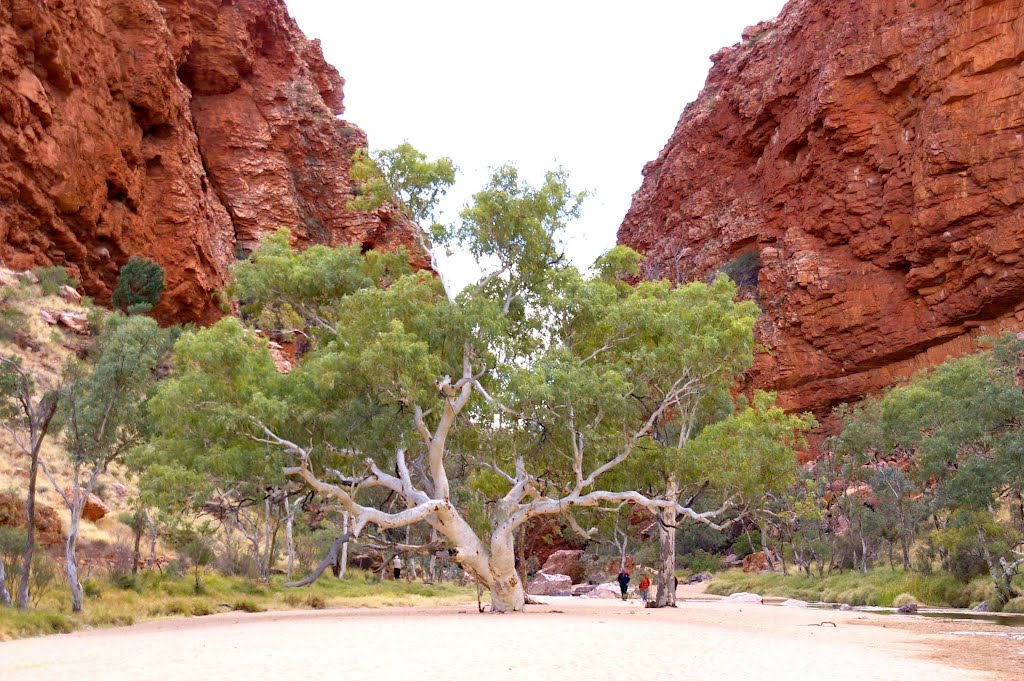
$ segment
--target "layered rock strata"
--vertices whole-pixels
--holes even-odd
[[[661,155],[643,169],[644,179],[619,232],[619,241],[646,253],[645,276],[685,281],[708,278],[721,268],[750,277],[750,291],[763,309],[759,337],[769,349],[757,357],[753,385],[777,390],[785,407],[826,413],[837,403],[858,399],[951,356],[972,351],[979,336],[1024,325],[1024,0],[791,0],[777,19],[746,29],[741,43],[717,52],[704,91],[686,109]]]
[[[280,0],[0,0],[0,259],[13,270],[52,264],[66,265],[95,299],[108,300],[120,266],[133,254],[154,259],[166,269],[167,289],[155,312],[166,321],[210,321],[220,315],[214,293],[225,285],[232,262],[252,251],[262,233],[289,227],[297,245],[355,243],[367,248],[406,246],[419,253],[414,225],[393,213],[361,214],[345,209],[352,192],[349,170],[353,151],[367,143],[362,130],[336,117],[343,112],[343,78],[325,62],[318,41],[306,40]]]

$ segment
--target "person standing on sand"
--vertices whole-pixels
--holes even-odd
[[[618,584],[619,584],[623,601],[627,601],[627,591],[630,578],[630,574],[624,566],[617,577]]]
[[[402,566],[402,562],[400,556],[396,554],[393,560],[392,567],[393,565],[393,576],[396,581],[400,579],[401,572]]]
[[[645,604],[649,601],[649,592],[651,584],[649,577],[645,574],[641,580],[638,585],[642,602]]]

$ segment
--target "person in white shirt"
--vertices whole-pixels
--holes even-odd
[[[392,563],[394,579],[397,581],[400,578],[402,566],[402,561],[399,555],[395,555]]]

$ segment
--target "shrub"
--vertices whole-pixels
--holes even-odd
[[[64,267],[57,266],[52,267],[40,268],[32,270],[33,274],[39,279],[39,287],[44,295],[55,295],[62,286],[67,285],[73,287],[78,286],[78,282],[68,275]]]
[[[1004,605],[1003,612],[1007,613],[1024,614],[1024,597],[1017,597],[1009,601]]]
[[[722,569],[722,562],[721,557],[698,550],[680,557],[680,564],[692,573],[706,572],[711,573],[716,572]]]
[[[25,533],[19,528],[5,526],[0,528],[0,561],[4,562],[7,592],[14,594],[16,586],[15,586],[21,570],[21,558],[24,552],[26,544]]]
[[[976,577],[988,574],[988,566],[980,547],[973,545],[961,545],[954,548],[949,555],[948,569],[960,582],[967,583]]]
[[[99,584],[95,581],[91,579],[87,579],[82,582],[83,593],[86,597],[93,598],[102,598],[102,590]]]
[[[898,608],[908,604],[912,603],[916,605],[918,601],[910,594],[905,592],[899,594],[894,598],[892,602],[892,606]]]
[[[737,539],[731,548],[731,552],[738,558],[743,558],[752,553],[755,553],[761,550],[761,541],[759,533],[743,533]]]
[[[125,572],[115,572],[110,577],[110,583],[116,588],[124,590],[132,590],[141,593],[141,582],[136,575]]]
[[[266,610],[254,601],[247,599],[241,599],[232,604],[232,610],[253,613],[262,612]]]
[[[33,607],[37,607],[59,576],[59,568],[56,562],[44,553],[37,551],[33,557],[30,578],[30,585],[31,603]]]
[[[315,595],[311,595],[306,598],[306,603],[310,608],[315,609],[325,609],[327,606],[326,600],[321,596]]]
[[[160,300],[164,287],[164,271],[158,264],[150,260],[136,257],[132,257],[121,267],[118,283],[113,293],[112,300],[113,305],[128,314],[143,314],[151,309]]]
[[[11,308],[0,309],[0,340],[7,342],[13,342],[18,332],[26,327],[26,315],[21,311]]]

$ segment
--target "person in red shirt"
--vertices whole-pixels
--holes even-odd
[[[647,601],[648,603],[650,590],[651,582],[648,576],[644,575],[638,585],[640,593],[641,599],[646,605]]]

